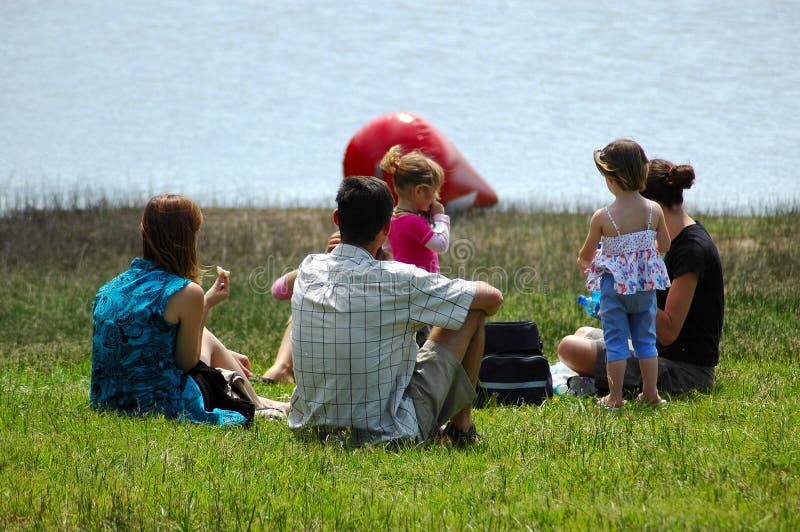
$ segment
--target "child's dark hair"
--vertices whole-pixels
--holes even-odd
[[[394,202],[390,189],[386,183],[374,177],[358,176],[349,176],[344,179],[336,195],[338,221],[342,242],[348,244],[362,246],[370,243],[391,218]]]
[[[380,168],[385,173],[392,174],[395,189],[403,189],[409,186],[422,185],[428,185],[438,190],[443,184],[445,179],[444,170],[437,162],[417,149],[404,154],[402,145],[394,145],[389,149],[380,162]]]
[[[632,139],[623,138],[613,141],[601,150],[595,150],[594,155],[595,164],[600,172],[617,183],[623,191],[641,191],[645,188],[647,175],[648,159],[642,147]]]
[[[646,189],[642,192],[643,196],[667,207],[683,204],[683,190],[691,187],[696,179],[693,167],[687,164],[678,165],[663,159],[655,159],[650,162]]]

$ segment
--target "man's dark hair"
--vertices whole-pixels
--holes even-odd
[[[374,177],[358,176],[349,176],[344,179],[337,193],[336,199],[338,211],[339,228],[342,242],[348,244],[362,246],[369,244],[391,218],[394,202],[390,189],[386,183]]]

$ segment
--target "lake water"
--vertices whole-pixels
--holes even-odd
[[[686,195],[688,206],[710,212],[754,212],[800,202],[800,8],[796,1],[572,1],[558,2],[445,0],[332,2],[328,0],[211,1],[21,0],[0,4],[0,212],[30,201],[42,206],[58,198],[137,200],[162,191],[183,191],[203,205],[332,205],[347,141],[364,123],[384,113],[404,110],[422,115],[453,141],[469,162],[498,192],[501,203],[517,202],[567,209],[598,207],[612,199],[593,165],[592,150],[620,136],[633,136],[651,156],[694,164],[698,182]]]

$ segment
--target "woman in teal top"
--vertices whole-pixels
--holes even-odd
[[[217,409],[206,411],[199,387],[187,374],[201,359],[209,365],[238,371],[246,377],[250,376],[248,358],[229,350],[204,327],[208,311],[229,296],[228,275],[220,274],[211,288],[205,294],[199,283],[200,273],[197,263],[197,235],[202,219],[200,209],[188,198],[178,195],[160,195],[149,200],[142,218],[143,258],[134,259],[130,268],[100,288],[93,307],[93,341],[90,401],[95,408],[115,410],[127,414],[158,412],[169,418],[220,425],[245,423],[245,418],[237,412]],[[259,397],[252,391],[256,407],[285,415],[289,405]]]

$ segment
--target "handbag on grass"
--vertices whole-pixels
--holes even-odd
[[[255,410],[255,405],[246,394],[242,392],[242,387],[237,385],[236,380],[237,373],[233,372],[227,376],[218,370],[210,367],[200,360],[197,365],[189,371],[188,375],[194,379],[201,391],[206,411],[212,411],[215,407],[224,410],[235,411],[243,415],[247,419],[245,426],[250,426],[254,418]]]
[[[499,405],[540,404],[547,398],[553,396],[552,378],[549,363],[542,353],[542,343],[537,324],[533,320],[517,322],[490,322],[485,324],[485,348],[479,374],[475,406],[480,407],[485,405],[493,398]]]

